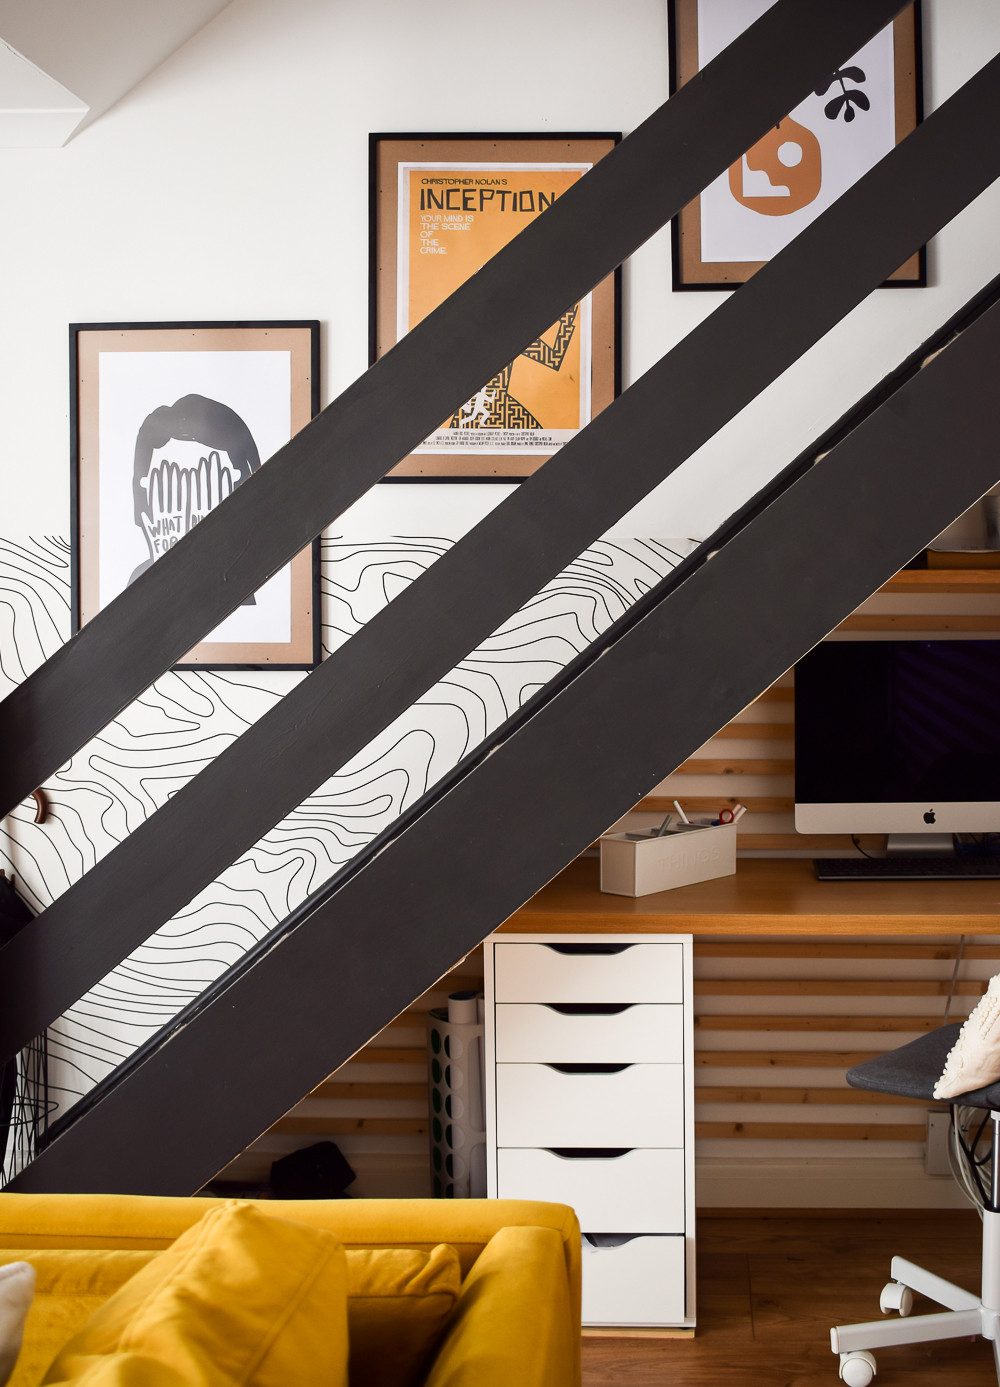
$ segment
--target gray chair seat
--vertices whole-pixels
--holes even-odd
[[[962,1023],[954,1023],[942,1026],[910,1042],[855,1066],[846,1072],[846,1080],[851,1087],[928,1101],[933,1099],[933,1089],[943,1070],[947,1056],[957,1039]],[[946,1101],[966,1106],[1000,1110],[1000,1081]]]

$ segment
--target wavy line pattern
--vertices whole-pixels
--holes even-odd
[[[4,696],[49,657],[68,635],[70,611],[70,551],[65,539],[51,537],[19,543],[0,543],[0,696]],[[36,1153],[38,1141],[54,1109],[47,1095],[47,1037],[40,1036],[14,1058],[14,1091],[7,1132],[0,1132],[0,1186],[26,1165]],[[0,833],[0,865],[13,876],[13,863]]]
[[[694,541],[633,540],[598,543],[586,552],[410,709],[84,996],[48,1032],[48,1108],[58,1117],[204,990],[535,693],[694,547]],[[0,864],[14,870],[24,897],[39,911],[103,856],[305,676],[295,672],[172,671],[160,679],[62,768],[47,786],[52,812],[45,825],[34,825],[32,809],[22,806],[6,819],[0,838]],[[69,549],[63,540],[30,541],[23,545],[0,540],[0,693],[5,693],[52,653],[69,632]],[[330,654],[452,545],[452,537],[394,537],[366,542],[334,536],[322,540],[323,648]]]

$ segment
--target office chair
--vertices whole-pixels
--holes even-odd
[[[850,1387],[868,1387],[876,1372],[873,1350],[882,1346],[921,1343],[951,1338],[980,1336],[992,1341],[997,1374],[1000,1383],[1000,1081],[953,1098],[953,1105],[983,1109],[989,1113],[992,1126],[992,1155],[989,1188],[983,1188],[973,1154],[965,1153],[973,1180],[981,1191],[983,1204],[982,1273],[981,1295],[975,1295],[898,1256],[891,1259],[891,1280],[883,1289],[879,1303],[884,1315],[896,1311],[899,1318],[831,1328],[831,1349],[840,1355],[840,1378]],[[847,1083],[853,1087],[926,1101],[933,1100],[933,1090],[961,1028],[961,1022],[944,1026],[911,1042],[858,1065],[847,1072]],[[947,1308],[942,1312],[908,1318],[914,1290]]]

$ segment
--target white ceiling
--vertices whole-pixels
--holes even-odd
[[[107,110],[227,6],[230,0],[0,0],[0,147],[51,147],[60,145]]]

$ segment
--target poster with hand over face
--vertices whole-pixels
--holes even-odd
[[[75,626],[84,624],[129,586],[245,482],[309,420],[318,408],[318,323],[201,324],[76,325],[73,329],[74,457],[76,492],[74,567],[76,601]],[[183,659],[182,666],[310,667],[317,661],[317,601],[313,547],[309,547],[249,596]]]
[[[616,136],[433,136],[373,136],[372,361],[402,338],[589,171],[614,144]],[[389,476],[397,478],[515,479],[527,476],[575,436],[614,397],[617,387],[616,280],[614,276],[565,311],[562,316],[463,402]]]

